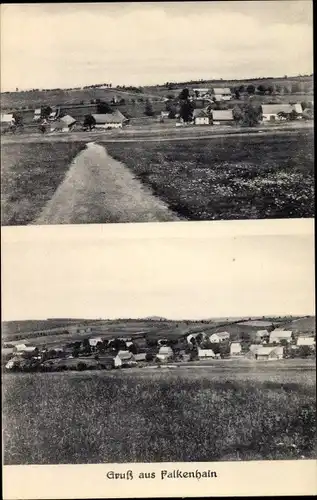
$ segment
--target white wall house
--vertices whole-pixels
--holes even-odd
[[[303,112],[301,104],[298,103],[293,105],[289,104],[265,104],[261,105],[262,119],[263,122],[276,121],[285,121],[286,117],[281,116],[278,114],[283,113],[288,115],[295,111],[300,117]]]
[[[307,346],[314,347],[315,345],[315,341],[314,337],[313,337],[301,336],[303,337],[298,337],[297,342],[297,346]]]
[[[230,346],[230,354],[231,356],[238,355],[242,352],[242,347],[240,342],[232,342]]]
[[[230,88],[213,88],[212,96],[217,100],[215,101],[227,101],[232,99],[232,94]]]
[[[123,128],[124,123],[127,121],[126,117],[118,110],[117,110],[112,113],[100,114],[94,114],[92,115],[95,121],[95,128],[98,129],[116,129]]]
[[[215,354],[212,349],[202,349],[198,348],[198,357],[201,358],[215,358]]]
[[[269,343],[280,343],[281,341],[282,340],[286,340],[289,344],[292,340],[292,331],[283,330],[275,329],[270,334]]]

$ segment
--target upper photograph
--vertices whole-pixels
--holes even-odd
[[[314,109],[312,1],[236,1],[144,3],[1,4],[1,225],[70,224],[228,220],[314,217]]]

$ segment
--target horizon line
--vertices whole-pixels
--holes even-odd
[[[122,84],[114,84],[110,81],[108,84],[112,85],[111,89],[115,89],[119,87],[133,87],[137,88],[148,87],[164,87],[166,83],[178,85],[188,84],[196,82],[219,82],[221,81],[226,82],[230,81],[235,82],[254,80],[286,79],[298,78],[311,77],[313,78],[314,74],[313,72],[310,74],[284,75],[284,76],[254,76],[250,77],[238,78],[222,78],[198,79],[183,81],[174,81],[161,83],[151,84],[143,83],[142,85]],[[8,92],[13,93],[21,92],[42,91],[53,91],[54,89],[63,90],[69,89],[72,90],[76,89],[85,90],[84,87],[92,88],[96,85],[107,85],[107,83],[90,83],[92,84],[76,84],[72,87],[54,87],[46,89],[20,88],[16,86],[19,90],[2,90],[2,88],[0,93]]]

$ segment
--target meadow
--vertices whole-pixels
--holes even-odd
[[[41,464],[197,461],[283,459],[316,458],[315,365],[307,360],[291,364],[286,361],[277,363],[252,363],[240,370],[234,363],[232,368],[215,367],[142,370],[135,369],[112,373],[104,372],[4,375],[3,396],[3,435],[5,464]]]
[[[265,218],[314,217],[314,170],[313,131],[299,131],[295,134],[279,134],[262,137],[226,136],[203,140],[174,141],[169,143],[152,142],[148,143],[140,142],[125,144],[108,143],[107,148],[110,155],[126,164],[142,182],[150,186],[155,194],[167,203],[173,211],[190,220],[252,219]]]
[[[46,203],[52,196],[64,177],[72,160],[84,146],[77,142],[63,142],[59,143],[41,142],[28,144],[16,142],[12,144],[2,144],[1,149],[1,221],[2,225],[24,225],[32,222]]]

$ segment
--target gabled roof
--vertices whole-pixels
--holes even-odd
[[[231,91],[230,88],[224,87],[226,88],[213,88],[214,95],[215,94],[221,94],[230,93],[231,95]]]
[[[9,123],[13,121],[13,114],[1,114],[1,123]]]
[[[118,110],[117,110],[112,113],[102,114],[92,114],[92,115],[96,122],[96,124],[117,123],[121,123],[127,120],[125,116]]]
[[[233,113],[232,109],[228,109],[230,110],[213,110],[211,111],[212,115],[214,121],[223,120],[233,120]]]
[[[194,118],[204,117],[208,117],[208,114],[205,109],[196,109],[198,108],[194,109],[193,114],[193,118],[196,119]]]
[[[69,115],[67,115],[60,118],[61,123],[62,121],[66,126],[70,126],[72,125],[77,121],[74,118]]]
[[[129,351],[119,351],[117,355],[122,361],[126,361],[130,360],[130,361],[134,360],[134,358],[133,354]]]
[[[287,339],[291,338],[292,334],[292,331],[285,330],[281,330],[275,329],[270,334],[270,339]]]
[[[277,114],[281,112],[287,113],[291,113],[294,109],[292,105],[288,104],[263,104],[261,105],[262,113],[265,114]]]

